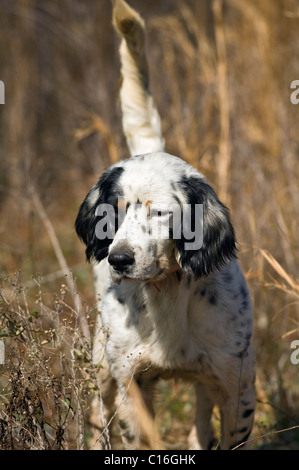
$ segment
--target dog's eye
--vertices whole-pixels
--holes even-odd
[[[162,217],[170,214],[170,212],[166,210],[163,210],[151,209],[149,215],[151,217]]]

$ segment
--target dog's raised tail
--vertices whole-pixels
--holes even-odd
[[[121,36],[120,53],[122,82],[120,92],[120,96],[122,112],[122,124],[131,156],[139,154],[164,150],[164,140],[162,136],[160,117],[149,89],[149,77],[148,66],[145,49],[145,37],[144,22],[140,15],[123,0],[112,0],[113,6],[113,23],[115,28]]]

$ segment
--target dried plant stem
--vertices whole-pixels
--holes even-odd
[[[91,340],[89,328],[85,317],[82,305],[76,286],[74,279],[65,259],[53,226],[35,189],[31,186],[30,192],[33,203],[36,209],[39,216],[45,227],[49,237],[58,262],[60,266],[62,272],[64,273],[68,287],[73,297],[74,302],[75,306],[75,311],[77,315],[79,322],[85,341],[89,344]]]
[[[291,242],[291,238],[289,232],[289,228],[286,219],[286,215],[277,201],[276,196],[273,192],[271,187],[259,162],[257,160],[250,163],[255,173],[256,178],[264,192],[267,197],[268,205],[272,212],[273,216],[276,221],[279,228],[280,242],[283,249],[281,254],[283,254],[288,268],[292,273],[296,272],[296,265],[292,248]]]
[[[46,229],[52,244],[53,249],[61,269],[65,276],[66,281],[73,298],[75,306],[74,312],[75,320],[74,333],[72,337],[72,344],[70,349],[71,359],[71,369],[74,380],[74,389],[77,405],[77,448],[82,450],[84,447],[84,421],[83,412],[80,399],[80,392],[75,380],[76,374],[75,366],[76,360],[74,355],[75,333],[78,327],[80,327],[84,337],[84,340],[89,346],[91,341],[89,328],[84,313],[81,301],[77,291],[74,279],[65,259],[53,226],[35,189],[32,186],[30,191],[31,197],[38,214]]]
[[[278,434],[296,429],[298,429],[299,427],[299,425],[295,425],[284,429],[273,431],[270,432],[256,437],[242,443],[233,448],[232,450],[235,450],[242,447],[243,445],[248,444],[249,444],[263,438],[271,436]]]
[[[299,286],[296,282],[283,268],[278,262],[270,253],[265,250],[261,249],[260,251],[262,255],[280,276],[282,278],[288,283],[289,287],[293,290],[296,295],[299,295]],[[279,285],[276,286],[280,287]]]
[[[103,138],[106,144],[110,157],[111,163],[116,163],[119,159],[119,151],[113,134],[109,128],[98,114],[91,113],[87,124],[84,128],[75,130],[75,139],[79,141],[87,137],[93,133],[98,132]]]
[[[229,181],[229,173],[231,158],[230,127],[230,119],[229,102],[227,78],[226,40],[225,39],[223,19],[223,0],[213,0],[212,9],[213,7],[215,36],[217,56],[217,76],[218,82],[219,104],[220,126],[219,148],[218,177],[219,196],[225,203],[229,205],[229,197],[228,193]]]

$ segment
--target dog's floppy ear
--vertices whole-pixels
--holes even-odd
[[[181,232],[180,237],[176,237],[176,257],[179,264],[184,271],[191,273],[197,278],[204,276],[222,267],[229,261],[236,257],[236,247],[234,230],[230,218],[229,212],[225,205],[221,203],[211,186],[200,175],[184,176],[179,182],[179,186],[185,196],[189,209],[189,213],[191,220],[191,226],[194,227],[196,214],[195,207],[196,204],[201,204],[203,209],[202,234],[201,247],[198,249],[185,249],[189,242],[184,236],[184,230]]]
[[[123,171],[123,167],[109,167],[103,174],[96,185],[89,191],[80,208],[75,223],[75,228],[79,238],[86,244],[86,257],[88,261],[94,259],[99,262],[108,255],[108,248],[114,238],[108,236],[103,239],[98,239],[96,232],[96,227],[98,223],[103,217],[103,215],[97,215],[97,209],[104,204],[116,208],[118,198],[121,197],[121,191],[119,190],[118,183],[120,177]]]

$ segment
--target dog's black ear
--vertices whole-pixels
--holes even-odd
[[[188,205],[189,214],[192,228],[197,226],[195,218],[199,216],[195,209],[196,204],[201,205],[203,212],[201,246],[199,249],[185,249],[190,241],[184,235],[184,230],[181,230],[180,237],[176,237],[176,257],[179,264],[183,270],[193,274],[195,278],[206,276],[210,273],[221,268],[229,261],[236,258],[236,246],[234,230],[230,218],[229,212],[225,205],[221,203],[212,187],[207,183],[202,176],[194,176],[184,177],[180,180],[179,185],[185,196],[185,199]]]
[[[109,168],[105,171],[95,186],[89,191],[80,208],[75,223],[75,228],[79,238],[86,244],[86,257],[88,261],[94,259],[99,262],[108,255],[108,249],[113,239],[112,235],[101,239],[97,236],[96,227],[103,217],[103,214],[97,209],[106,205],[117,209],[117,201],[122,196],[118,184],[119,179],[123,171],[123,167],[118,166]]]

